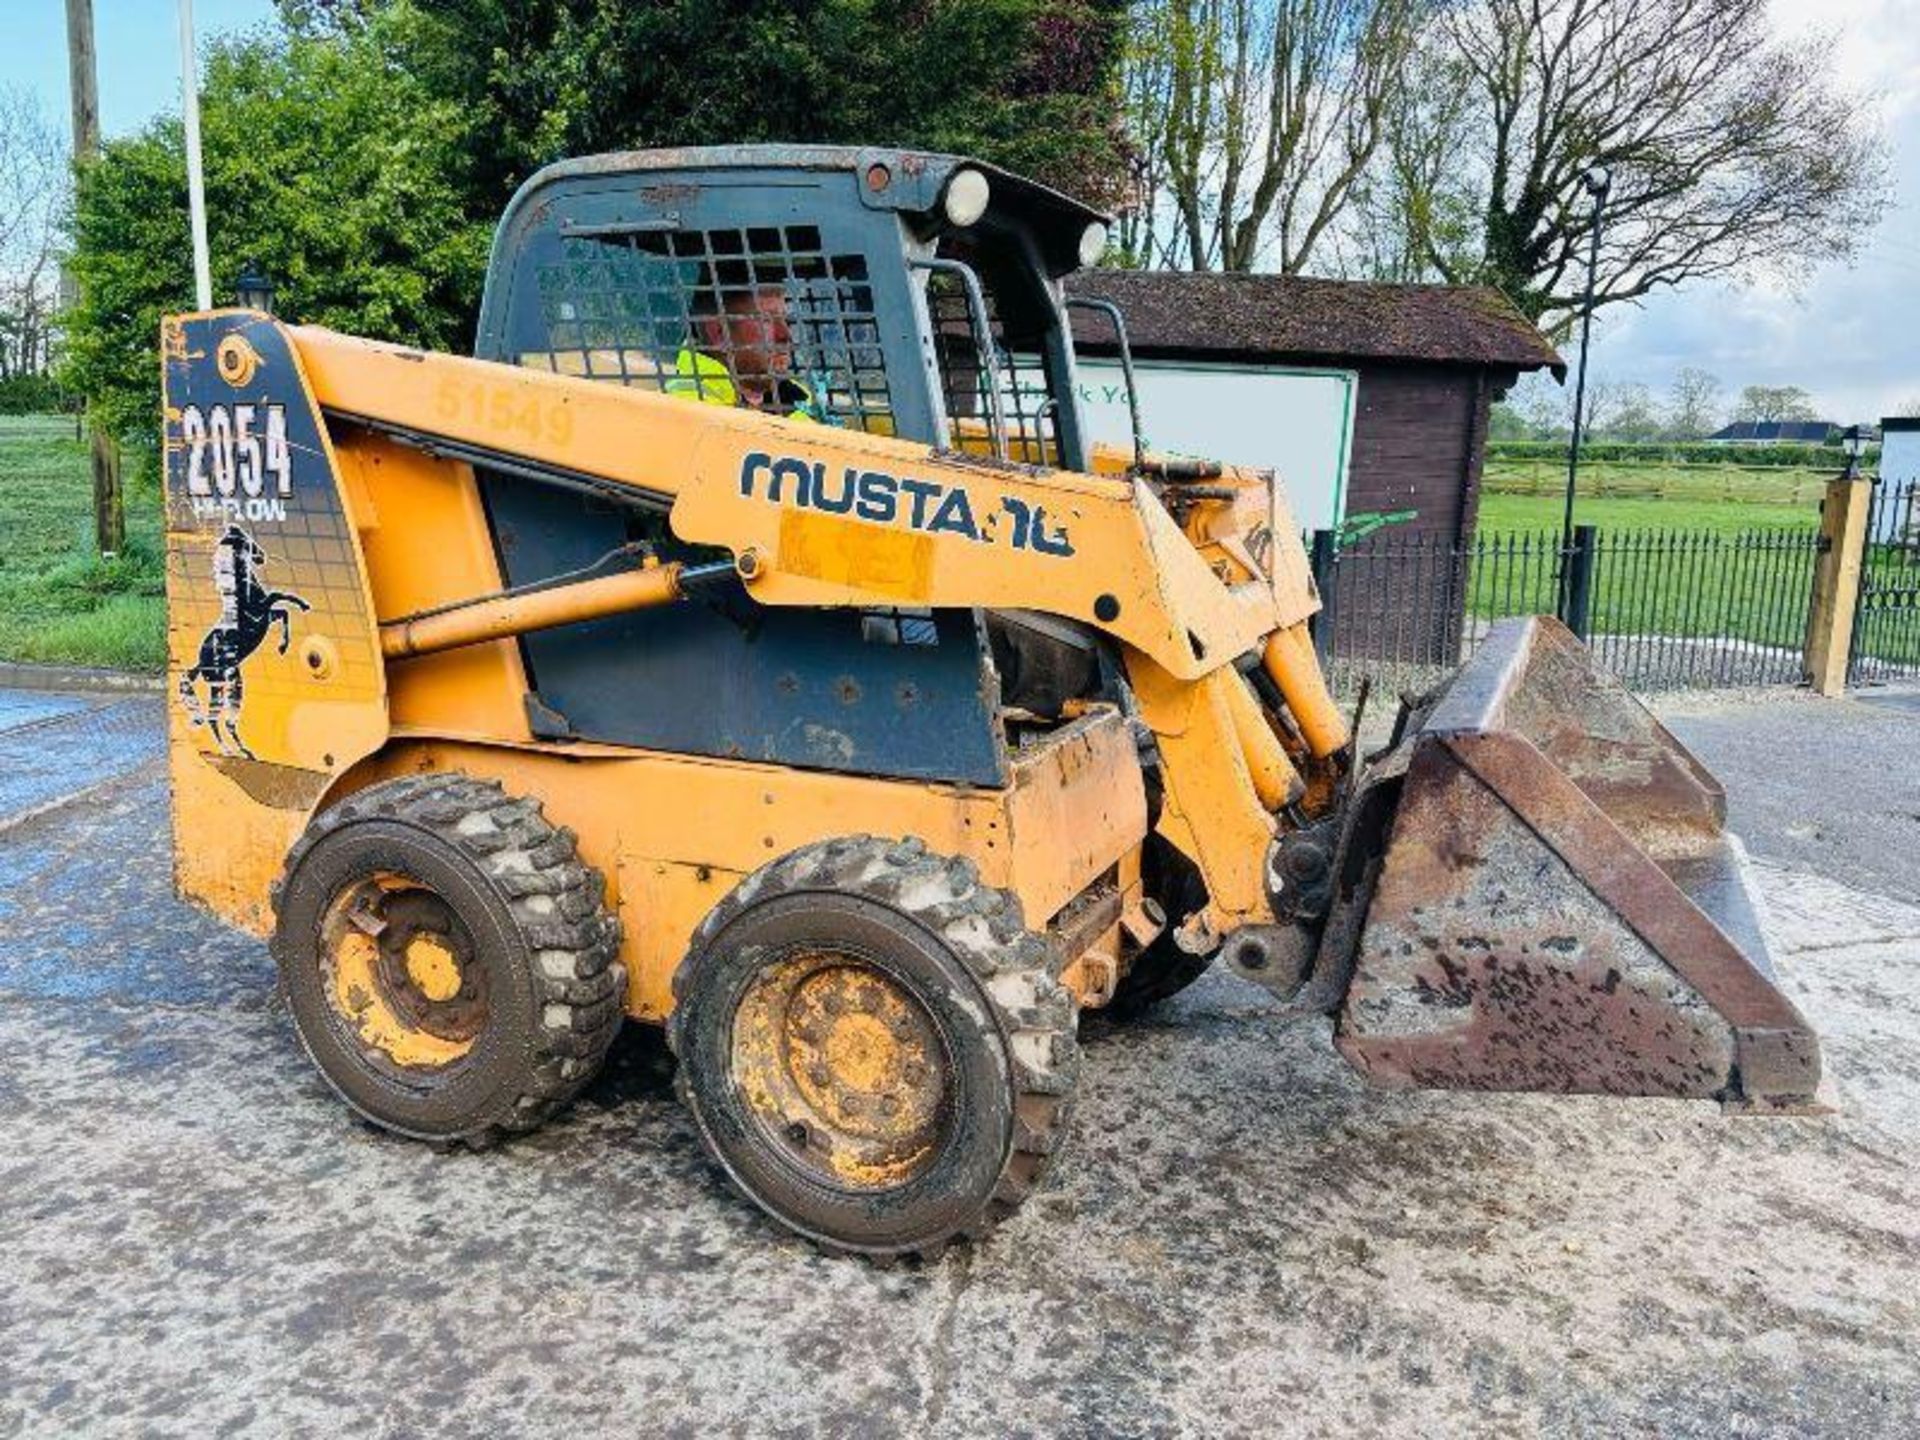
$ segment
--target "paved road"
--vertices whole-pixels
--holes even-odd
[[[1671,729],[1729,786],[1729,821],[1757,855],[1920,904],[1920,687],[1861,690],[1858,699],[1828,702],[1800,692],[1755,692],[1675,698],[1657,706]]]
[[[274,1001],[265,952],[169,898],[158,701],[0,697],[0,1434],[818,1433],[911,1434],[1915,1434],[1920,1417],[1920,909],[1870,892],[1908,884],[1896,828],[1853,802],[1909,784],[1916,717],[1801,701],[1675,713],[1675,724],[1721,768],[1762,857],[1787,982],[1823,1032],[1845,1109],[1835,1118],[1749,1121],[1678,1103],[1378,1094],[1361,1087],[1314,1027],[1284,1027],[1258,993],[1212,976],[1146,1026],[1090,1032],[1086,1082],[1062,1167],[1020,1216],[977,1249],[891,1272],[817,1257],[735,1200],[709,1170],[642,1034],[565,1122],[489,1156],[440,1156],[355,1125],[307,1068]],[[1815,755],[1783,748],[1793,735],[1820,739]]]

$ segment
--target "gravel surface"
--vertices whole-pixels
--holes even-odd
[[[1822,1033],[1843,1108],[1825,1118],[1731,1119],[1702,1104],[1374,1093],[1333,1055],[1322,1026],[1283,1025],[1261,993],[1213,975],[1141,1026],[1088,1028],[1086,1079],[1061,1166],[1024,1211],[986,1243],[929,1266],[885,1270],[816,1256],[734,1198],[703,1160],[649,1034],[631,1029],[610,1071],[561,1124],[490,1155],[441,1155],[356,1125],[309,1069],[275,1003],[265,949],[171,899],[157,700],[89,700],[63,712],[16,694],[0,702],[0,778],[31,754],[92,756],[69,776],[69,800],[0,809],[0,1371],[0,1434],[824,1433],[837,1435],[1386,1434],[1912,1435],[1920,1421],[1920,912],[1892,819],[1919,717],[1872,706],[1806,701],[1662,708],[1726,781],[1761,866],[1786,983]],[[147,732],[100,761],[88,730]]]

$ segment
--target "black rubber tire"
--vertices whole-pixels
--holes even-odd
[[[573,832],[547,823],[536,801],[509,797],[498,784],[452,773],[390,780],[357,792],[315,818],[292,850],[272,896],[277,922],[272,944],[283,992],[305,1050],[328,1082],[354,1110],[383,1129],[411,1137],[478,1148],[544,1123],[595,1076],[623,1020],[625,989],[618,920],[605,905],[603,876],[578,858]],[[471,1051],[452,1065],[401,1080],[372,1064],[341,1036],[323,987],[319,926],[342,889],[382,871],[411,875],[441,896],[473,938],[475,959],[485,968],[490,1010]]]
[[[1063,964],[1054,946],[1026,928],[1015,896],[981,884],[972,861],[931,854],[920,841],[856,836],[816,843],[770,863],[743,881],[703,922],[675,979],[668,1039],[679,1061],[677,1085],[712,1158],[745,1195],[773,1217],[830,1252],[932,1258],[958,1238],[978,1238],[1021,1203],[1039,1180],[1064,1131],[1079,1066],[1074,999],[1057,980]],[[946,1049],[951,1085],[944,1135],[927,1168],[885,1190],[855,1190],[825,1183],[779,1150],[741,1100],[730,1066],[734,1014],[756,973],[811,945],[832,945],[882,969],[925,1008]]]
[[[1166,929],[1132,960],[1104,1013],[1117,1021],[1136,1018],[1194,983],[1213,963],[1219,948],[1198,956],[1180,949],[1174,940],[1174,928],[1193,912],[1206,906],[1209,896],[1201,872],[1191,860],[1157,832],[1151,832],[1143,845],[1142,878],[1145,893],[1160,904],[1167,917]]]

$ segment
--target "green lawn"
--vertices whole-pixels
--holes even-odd
[[[164,667],[164,602],[159,500],[150,487],[129,487],[126,504],[129,535],[125,551],[112,562],[102,562],[93,550],[89,459],[69,417],[0,417],[0,659],[157,671]]]
[[[1753,531],[1814,530],[1819,524],[1817,505],[1674,498],[1665,500],[1600,498],[1576,494],[1575,524],[1594,524],[1608,530],[1669,530],[1703,531],[1727,535]],[[1481,535],[1536,532],[1558,535],[1562,524],[1564,500],[1560,497],[1534,497],[1482,491],[1477,529]]]
[[[1612,462],[1582,464],[1576,495],[1575,522],[1611,529],[1704,531],[1730,535],[1748,531],[1812,528],[1818,525],[1818,505],[1831,474],[1824,470],[1696,464],[1641,464]],[[1565,469],[1559,461],[1489,459],[1483,476],[1479,528],[1482,533],[1559,531],[1563,519]]]
[[[1798,644],[1804,631],[1820,496],[1829,477],[1825,472],[1721,466],[1614,464],[1582,467],[1574,523],[1599,527],[1600,551],[1594,570],[1590,624],[1595,634],[1728,636],[1786,649]],[[1554,558],[1562,523],[1564,469],[1532,462],[1493,462],[1487,466],[1477,527],[1481,547],[1469,581],[1468,612],[1481,618],[1554,609],[1558,589]]]

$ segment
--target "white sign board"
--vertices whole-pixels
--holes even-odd
[[[1142,425],[1149,450],[1275,470],[1302,529],[1332,529],[1344,518],[1349,456],[1358,379],[1352,371],[1191,363],[1149,360],[1136,362]],[[1082,407],[1093,440],[1130,448],[1131,430],[1124,380],[1118,361],[1082,355],[1076,361]]]
[[[1920,516],[1914,513],[1920,503],[1920,430],[1888,428],[1884,432],[1879,468],[1882,494],[1871,512],[1876,522],[1876,532],[1868,538],[1877,543],[1893,543],[1912,539],[1920,528]]]

